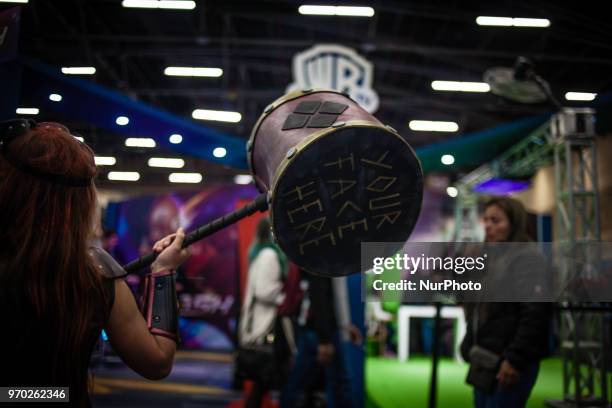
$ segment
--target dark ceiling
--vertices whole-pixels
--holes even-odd
[[[189,118],[194,108],[235,110],[243,114],[241,123],[224,125],[208,122],[202,123],[246,139],[254,123],[266,105],[281,95],[292,80],[292,56],[318,43],[337,43],[351,47],[374,64],[374,87],[380,98],[380,106],[376,116],[399,131],[415,146],[438,142],[521,118],[554,110],[549,104],[524,105],[507,101],[491,94],[471,94],[433,91],[430,85],[432,80],[481,81],[484,70],[496,66],[512,66],[517,56],[526,55],[535,60],[538,73],[550,82],[553,91],[562,102],[565,91],[606,92],[612,86],[612,25],[606,13],[578,1],[565,6],[553,1],[468,2],[464,1],[379,1],[366,3],[377,11],[373,18],[301,16],[297,11],[299,5],[312,2],[275,1],[198,1],[196,9],[187,11],[135,9],[122,8],[120,0],[32,0],[23,8],[20,52],[55,66],[93,65],[99,71],[89,79],[176,114]],[[549,18],[550,28],[516,28],[480,27],[474,22],[477,15]],[[166,66],[183,66],[221,67],[224,71],[222,78],[185,78],[167,77],[162,73]],[[121,143],[100,142],[99,130],[72,123],[90,138],[99,152],[135,159],[144,153],[124,148]],[[459,133],[412,132],[407,126],[411,119],[452,120],[459,124]],[[191,169],[203,169],[213,178],[231,174],[232,170],[193,159]]]

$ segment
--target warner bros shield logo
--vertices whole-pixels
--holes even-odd
[[[333,89],[347,94],[367,111],[373,113],[377,110],[379,103],[378,94],[372,89],[373,73],[373,68],[371,63],[351,49],[340,45],[331,44],[327,45],[317,45],[294,56],[293,67],[294,82],[287,88],[287,92],[295,90],[319,88]]]

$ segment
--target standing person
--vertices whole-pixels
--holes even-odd
[[[243,376],[252,380],[253,385],[246,404],[246,408],[253,408],[260,407],[264,396],[273,386],[283,365],[283,357],[280,352],[279,347],[277,324],[278,308],[284,299],[283,282],[287,267],[286,257],[272,241],[270,223],[267,217],[261,219],[257,226],[256,239],[249,252],[249,267],[244,302],[242,307],[239,328],[239,343],[241,348],[237,365]]]
[[[341,346],[341,337],[346,333],[353,344],[360,345],[362,341],[362,335],[358,328],[348,322],[344,325],[339,322],[337,303],[341,301],[336,293],[332,278],[319,277],[303,271],[302,276],[305,293],[298,321],[298,328],[296,337],[297,351],[294,364],[289,374],[281,393],[281,408],[294,408],[299,405],[300,399],[307,407],[312,405],[310,391],[317,379],[316,375],[317,369],[321,368],[325,375],[328,406],[336,408],[349,408],[354,406],[350,375]]]
[[[549,303],[512,303],[493,302],[466,304],[467,331],[461,346],[462,357],[471,364],[468,380],[474,387],[474,404],[476,408],[519,408],[525,406],[538,375],[540,360],[548,351],[548,341],[551,310]],[[486,202],[484,214],[485,238],[486,243],[523,242],[531,241],[526,232],[527,215],[523,206],[518,200],[507,197],[495,197]],[[482,376],[483,371],[480,371],[480,381],[475,381],[479,371],[475,367],[479,366],[483,360],[488,360],[491,374]],[[515,262],[521,262],[519,255],[511,260]],[[543,271],[525,271],[540,274]],[[521,268],[514,265],[516,271]]]
[[[134,297],[123,280],[114,278],[123,274],[123,270],[103,249],[90,249],[89,244],[96,213],[96,192],[93,181],[96,171],[93,153],[89,147],[72,136],[67,128],[57,123],[36,123],[32,121],[17,120],[0,123],[0,308],[0,326],[3,334],[0,338],[0,386],[45,387],[69,387],[69,401],[55,406],[83,408],[91,406],[88,391],[88,365],[95,343],[104,328],[115,351],[132,369],[148,379],[162,379],[170,373],[176,348],[178,314],[172,271],[188,257],[187,251],[181,248],[184,237],[182,229],[160,240],[153,247],[160,255],[152,265],[147,280],[158,289],[147,296],[146,303],[152,305],[145,319],[138,309]]]

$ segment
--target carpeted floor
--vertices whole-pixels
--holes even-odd
[[[427,408],[431,365],[430,357],[411,357],[408,362],[401,363],[394,359],[370,357],[366,362],[366,391],[369,408]],[[472,390],[464,381],[468,366],[449,359],[442,359],[438,369],[438,407],[459,408],[472,407]],[[544,407],[544,399],[558,399],[562,397],[562,368],[560,359],[552,358],[542,362],[537,382],[528,403],[528,408],[539,408]]]
[[[144,379],[127,367],[117,359],[110,359],[104,364],[100,364],[92,370],[94,375],[93,406],[97,408],[194,408],[196,407],[225,408],[233,401],[241,400],[242,393],[231,390],[232,372],[232,355],[224,354],[197,352],[178,352],[172,372],[169,377],[161,381],[151,381]]]

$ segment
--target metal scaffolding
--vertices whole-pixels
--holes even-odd
[[[593,258],[588,253],[600,239],[599,194],[598,190],[596,136],[595,131],[595,112],[591,109],[565,109],[552,118],[550,125],[554,141],[554,153],[556,192],[556,208],[555,239],[557,250],[566,255],[558,258],[559,273],[566,282],[584,279],[597,272],[597,268],[593,268]],[[550,401],[549,405],[556,407],[608,407],[608,390],[606,362],[604,309],[599,311],[596,305],[583,302],[579,303],[565,302],[560,317],[561,348],[563,364],[563,401]],[[581,288],[571,288],[575,292]]]
[[[455,209],[456,241],[473,241],[477,239],[478,199],[478,195],[473,188],[488,180],[499,177],[506,177],[510,178],[531,176],[537,169],[553,163],[553,140],[550,130],[550,123],[547,122],[535,130],[527,137],[494,160],[479,167],[460,179],[457,185],[458,192]]]

